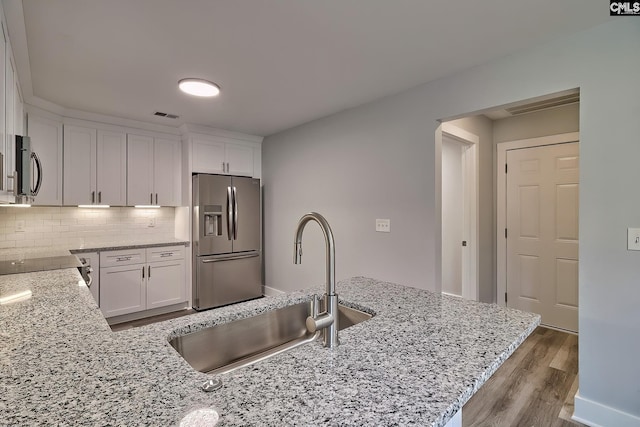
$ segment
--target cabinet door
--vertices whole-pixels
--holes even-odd
[[[97,203],[118,206],[126,206],[127,148],[126,134],[122,132],[118,132],[98,130],[97,135]]]
[[[47,178],[42,180],[42,185],[38,194],[35,199],[34,205],[55,205],[59,206],[62,204],[63,188],[62,189],[63,158],[62,123],[57,121],[29,114],[28,123],[28,134],[31,139],[31,143],[32,151],[36,153],[40,159],[42,165],[43,175]]]
[[[153,138],[149,137],[129,134],[127,137],[127,206],[154,204],[153,191]]]
[[[180,175],[181,167],[181,153],[179,141],[174,141],[156,138],[154,141],[154,193],[157,194],[157,204],[164,206],[179,206],[181,201],[181,179]]]
[[[241,145],[231,144],[227,143],[225,148],[226,158],[228,165],[227,173],[232,175],[253,176],[254,167],[253,148]]]
[[[225,145],[223,142],[219,142],[197,138],[192,138],[192,153],[193,157],[192,168],[194,173],[207,173],[220,174],[225,173]]]
[[[63,197],[63,205],[69,205],[90,204],[96,202],[96,130],[77,126],[65,125],[64,130]]]
[[[180,303],[185,301],[185,265],[184,260],[177,260],[173,261],[150,263],[148,267],[146,303],[146,308],[149,309]]]
[[[134,264],[100,269],[100,307],[102,312],[106,318],[144,310],[146,306],[146,295],[145,288],[146,266],[142,264]]]

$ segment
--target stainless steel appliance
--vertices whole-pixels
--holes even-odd
[[[96,302],[99,306],[99,289],[96,285],[95,287],[93,277],[94,269],[91,267],[90,258],[80,257],[79,258],[81,265],[78,269],[82,277],[90,291]]]
[[[15,168],[14,175],[9,177],[13,179],[13,189],[16,199],[16,203],[32,203],[39,191],[42,183],[43,175],[42,165],[39,158],[36,153],[31,151],[31,142],[28,136],[15,135]],[[33,162],[34,168],[31,167]],[[32,182],[35,181],[35,186]]]
[[[260,189],[260,181],[254,178],[217,175],[197,174],[192,177],[193,185],[193,309],[203,310],[260,297],[262,296],[261,252]]]

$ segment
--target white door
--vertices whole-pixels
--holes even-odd
[[[96,130],[77,126],[64,125],[63,201],[63,205],[73,205],[90,204],[95,203],[97,195],[96,192]]]
[[[127,206],[144,205],[152,205],[156,202],[153,196],[153,137],[133,135],[129,134],[127,148]]]
[[[179,142],[165,139],[155,138],[154,145],[153,164],[154,174],[153,185],[155,194],[158,194],[157,204],[164,206],[176,206],[180,205],[181,201],[179,196],[180,192],[180,183],[181,159]]]
[[[452,295],[462,296],[462,285],[463,277],[462,272],[464,229],[464,184],[463,179],[464,175],[462,159],[465,147],[462,143],[443,134],[442,145],[442,291]]]
[[[252,176],[253,174],[254,161],[253,156],[253,148],[237,144],[233,144],[227,143],[225,147],[225,157],[228,164],[227,173],[233,175]]]
[[[185,301],[185,260],[177,260],[164,262],[150,263],[148,267],[146,302],[146,308],[149,309],[180,303]]]
[[[126,134],[122,132],[118,132],[98,130],[97,135],[97,203],[101,204],[119,206],[125,206],[126,202],[127,146]]]
[[[578,331],[578,234],[579,144],[569,143],[522,149],[508,150],[506,154],[508,172],[506,176],[506,221],[507,229],[506,250],[507,306],[541,314],[543,324],[572,331]]]
[[[145,286],[146,278],[146,265],[139,264],[100,268],[100,308],[106,318],[141,311],[146,308],[146,290]]]

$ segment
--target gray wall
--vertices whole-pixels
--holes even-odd
[[[493,123],[494,141],[498,143],[538,137],[571,132],[577,132],[579,129],[579,103],[569,105],[517,116],[496,120]]]
[[[628,196],[635,193],[640,171],[636,164],[640,154],[640,86],[633,78],[640,75],[640,55],[636,55],[640,25],[633,19],[615,19],[601,26],[427,84],[383,100],[337,114],[264,139],[263,174],[265,189],[266,285],[286,290],[322,282],[323,253],[318,231],[305,236],[305,265],[294,268],[291,261],[293,232],[298,216],[311,209],[325,213],[336,233],[338,277],[361,274],[440,291],[436,246],[440,245],[435,183],[436,158],[434,137],[439,119],[466,116],[485,109],[577,87],[581,90],[580,122],[581,140],[580,245],[580,332],[579,345],[580,395],[576,402],[576,415],[599,425],[620,425],[615,416],[631,425],[640,421],[640,366],[636,361],[640,350],[640,289],[637,278],[640,253],[626,251],[626,227],[639,226],[640,198]],[[374,233],[374,218],[391,218],[391,234]]]

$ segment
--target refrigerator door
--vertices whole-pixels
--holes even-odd
[[[233,252],[255,251],[260,250],[260,239],[261,235],[260,224],[260,180],[244,177],[233,177],[232,180],[234,208],[233,212],[235,220],[233,224]]]
[[[260,297],[262,296],[261,270],[261,262],[260,253],[256,251],[230,256],[211,256],[199,257],[195,258],[196,268],[196,281],[197,285],[194,289],[194,300],[193,309],[202,310],[221,306]]]
[[[208,175],[193,175],[193,233],[194,251],[196,256],[204,255],[230,253],[233,249],[233,203],[231,178],[226,176]]]

